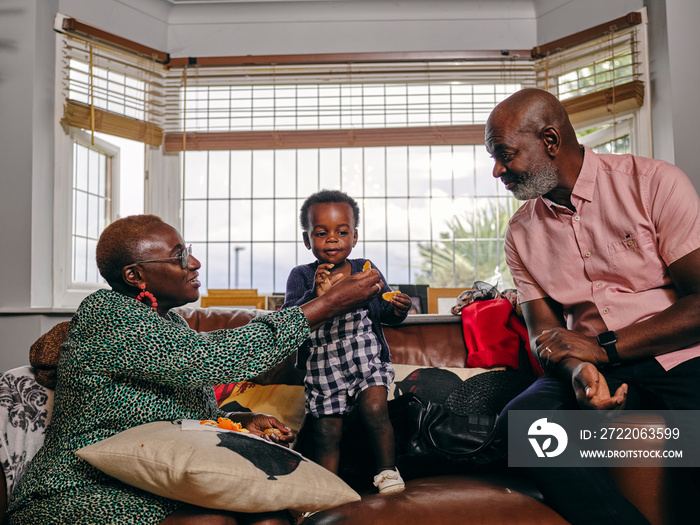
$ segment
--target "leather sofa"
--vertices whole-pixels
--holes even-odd
[[[517,469],[498,469],[498,471],[421,477],[407,481],[406,490],[397,494],[381,495],[368,491],[362,494],[362,500],[317,513],[304,520],[307,525],[329,525],[346,524],[361,525],[418,523],[424,525],[501,524],[563,524],[568,522],[546,505],[541,494]],[[435,367],[466,367],[467,352],[459,316],[426,314],[409,317],[402,325],[383,328],[392,354],[392,362],[396,363]],[[692,500],[692,487],[686,469],[659,467],[629,468],[611,468],[612,476],[625,495],[635,504],[653,525],[685,524],[695,522],[697,517],[688,502]],[[183,308],[179,311],[194,330],[205,331],[240,326],[263,311],[211,308]],[[262,384],[301,384],[301,373],[294,368],[292,357],[254,380]]]
[[[334,525],[339,524],[372,525],[416,523],[425,525],[490,524],[563,524],[568,522],[546,505],[537,489],[515,469],[504,469],[476,473],[426,476],[408,480],[405,491],[397,494],[381,495],[368,491],[362,493],[362,500],[317,513],[303,520],[306,525]],[[401,326],[385,327],[385,334],[392,353],[392,362],[420,366],[465,368],[467,353],[459,317],[450,315],[411,315]],[[612,468],[612,475],[623,492],[654,525],[696,523],[692,489],[687,469],[659,467]],[[254,316],[268,313],[263,311],[220,307],[200,308],[183,308],[177,309],[192,328],[201,332],[237,327],[246,324]],[[301,373],[293,367],[294,355],[254,380],[261,384],[301,384]],[[0,475],[0,523],[4,517],[6,506],[5,476]]]

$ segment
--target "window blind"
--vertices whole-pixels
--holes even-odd
[[[156,146],[162,144],[165,109],[165,67],[156,61],[110,45],[63,33],[60,39],[60,54],[62,77],[61,81],[64,103],[63,125],[103,132]]]
[[[392,145],[401,134],[409,141],[404,144],[483,143],[483,126],[494,104],[512,92],[515,86],[534,86],[534,73],[530,60],[507,58],[501,61],[358,63],[240,67],[199,67],[172,69],[167,79],[166,149],[172,151],[187,149],[276,149],[308,147],[336,147],[340,145]]]
[[[533,49],[533,56],[540,56],[535,62],[536,82],[538,87],[549,91],[558,97],[567,109],[573,123],[594,120],[603,117],[622,113],[642,106],[645,92],[642,64],[643,40],[645,34],[641,13],[631,13],[625,17],[578,35],[568,36],[568,42],[556,42]]]

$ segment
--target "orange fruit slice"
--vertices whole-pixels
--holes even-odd
[[[398,291],[390,291],[382,294],[382,298],[386,301],[390,302],[394,296],[402,292]]]
[[[366,261],[363,266],[362,272],[367,271],[371,269],[371,265],[370,261]]]
[[[249,433],[248,429],[243,428],[241,423],[237,422],[233,422],[233,421],[227,418],[223,418],[219,417],[217,423],[218,428],[221,428],[227,430],[232,430],[238,432],[245,433]]]

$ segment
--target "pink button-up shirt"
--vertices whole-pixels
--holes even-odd
[[[505,250],[508,263],[522,302],[549,297],[563,306],[568,328],[591,337],[608,330],[617,330],[648,318],[669,307],[679,298],[669,276],[668,265],[700,247],[700,199],[691,182],[681,170],[666,162],[628,155],[600,155],[585,147],[584,162],[571,196],[574,212],[543,197],[527,201],[512,217],[506,236]],[[680,363],[700,355],[700,344],[655,357],[666,370]]]

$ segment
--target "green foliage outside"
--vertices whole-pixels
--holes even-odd
[[[504,239],[508,221],[521,203],[513,198],[499,200],[490,200],[487,205],[455,216],[446,223],[446,231],[440,233],[440,239],[433,242],[419,244],[419,251],[422,259],[421,272],[416,279],[416,284],[428,284],[434,287],[458,287],[470,288],[476,280],[486,281],[496,286],[501,290],[514,287],[510,273],[505,261]]]

